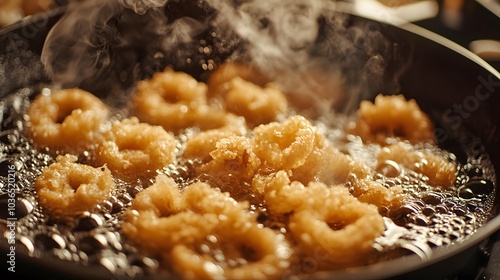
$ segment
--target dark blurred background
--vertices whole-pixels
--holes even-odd
[[[442,35],[475,52],[496,68],[500,70],[500,0],[331,0],[337,2],[353,4],[361,13],[381,16],[386,18],[393,15],[421,26]],[[0,27],[8,24],[25,16],[47,11],[57,6],[62,6],[72,0],[0,0]],[[87,0],[74,0],[78,2]]]
[[[489,46],[493,49],[491,53],[476,53],[481,56],[496,68],[500,70],[500,0],[444,0],[438,1],[439,9],[438,16],[415,22],[417,24],[444,36],[475,52],[474,44],[487,44],[484,48]],[[477,40],[493,40],[497,42],[482,42]]]
[[[496,68],[500,70],[500,0],[346,0],[341,2],[352,4],[357,12],[365,15],[383,19],[400,17],[402,19],[418,25],[441,35],[453,41],[474,52],[484,59]]]

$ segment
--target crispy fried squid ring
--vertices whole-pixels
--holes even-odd
[[[259,191],[265,194],[264,198],[267,206],[270,211],[281,214],[293,212],[295,210],[309,207],[304,200],[304,195],[307,191],[305,186],[301,183],[297,181],[291,181],[288,174],[284,171],[279,171],[279,172],[265,176],[255,176],[253,183],[253,187],[261,190]]]
[[[251,128],[261,124],[265,124],[275,120],[287,111],[288,106],[286,97],[284,95],[277,87],[268,85],[263,88],[237,77],[228,82],[228,88],[224,98],[226,109],[231,112],[237,115],[243,116]]]
[[[286,98],[277,85],[269,84],[271,81],[256,69],[249,66],[236,63],[227,63],[222,65],[215,71],[207,82],[208,88],[208,96],[211,98],[217,98],[223,102],[227,110],[237,115],[244,116],[250,127],[271,122],[286,111],[288,107],[288,103]]]
[[[393,186],[388,188],[377,182],[369,178],[365,178],[361,179],[354,179],[350,184],[350,189],[353,196],[357,197],[359,201],[371,204],[376,206],[380,208],[395,209],[403,204],[405,197],[403,193],[403,188],[400,186]]]
[[[232,197],[239,201],[244,200],[249,200],[254,194],[251,184],[252,179],[260,167],[260,160],[253,152],[252,147],[248,138],[244,137],[233,136],[222,139],[216,145],[216,149],[209,154],[213,158],[205,164],[202,164],[196,171],[198,177],[202,180],[208,182],[212,185],[217,185],[222,191],[230,193]],[[208,176],[205,174],[211,174]]]
[[[356,161],[348,155],[342,153],[329,142],[318,130],[318,129],[302,116],[293,116],[281,123],[275,122],[257,127],[254,130],[253,145],[255,154],[260,158],[266,168],[268,168],[275,172],[279,170],[291,170],[293,174],[292,179],[306,184],[311,181],[320,181],[330,184],[335,184],[343,182],[347,179],[350,174],[354,174],[358,177],[366,177],[370,172],[369,168],[363,164]]]
[[[422,142],[435,142],[435,138],[432,123],[428,116],[420,109],[415,100],[406,100],[402,95],[388,96],[384,96],[380,94],[375,99],[374,103],[367,101],[362,101],[358,113],[358,120],[354,127],[350,129],[350,132],[359,135],[365,141],[385,144],[388,137],[398,137],[415,143]]]
[[[271,229],[262,227],[255,223],[246,223],[242,225],[225,222],[221,222],[213,230],[211,237],[217,240],[221,240],[219,245],[215,245],[208,241],[197,246],[177,245],[172,252],[173,269],[185,279],[279,279],[289,264],[288,259],[290,251],[282,235],[277,234]],[[212,252],[207,250],[208,246],[212,246]]]
[[[210,77],[207,83],[208,89],[208,97],[213,98],[219,96],[224,96],[227,91],[228,83],[235,78],[238,77],[262,87],[272,81],[264,75],[257,69],[251,66],[232,62],[233,63],[225,63],[218,67]]]
[[[106,166],[95,168],[87,165],[76,163],[77,157],[73,155],[57,156],[56,162],[44,168],[40,176],[37,177],[34,185],[40,204],[50,213],[55,216],[64,215],[75,215],[84,211],[92,211],[99,204],[109,197],[115,185],[111,173]]]
[[[216,149],[210,153],[212,160],[201,167],[200,170],[203,173],[208,173],[216,177],[223,177],[227,176],[232,177],[236,177],[244,181],[252,179],[260,166],[260,160],[254,153],[249,139],[245,137],[240,137],[236,136],[234,137],[225,138],[216,143]]]
[[[269,279],[278,278],[289,265],[287,260],[290,254],[289,248],[282,235],[277,233],[270,229],[262,227],[256,223],[255,216],[245,211],[248,205],[237,202],[228,195],[212,188],[208,184],[198,183],[187,187],[183,194],[187,208],[200,215],[213,215],[217,216],[217,222],[210,234],[209,238],[203,238],[192,244],[185,244],[177,246],[172,250],[172,260],[174,269],[185,278],[198,279]]]
[[[323,249],[326,253],[320,253],[326,257],[326,261],[335,264],[350,264],[358,262],[364,259],[373,249],[372,247],[376,238],[382,234],[385,228],[383,219],[375,206],[361,202],[351,196],[343,191],[337,194],[338,190],[346,190],[341,187],[333,187],[329,193],[337,198],[326,201],[332,201],[324,206],[323,211],[316,211],[308,209],[296,212],[290,217],[289,226],[292,233],[299,241],[299,246],[305,254],[313,256],[317,255],[319,249]]]
[[[359,178],[365,178],[371,173],[371,169],[365,164],[352,158],[350,155],[343,153],[338,149],[322,135],[318,135],[315,147],[303,165],[292,170],[294,175],[290,176],[292,180],[296,180],[306,184],[311,181],[320,181],[329,185],[343,183],[352,176]]]
[[[114,174],[124,177],[133,176],[131,177],[147,176],[175,161],[176,141],[173,135],[167,132],[160,126],[154,126],[144,123],[139,123],[136,117],[119,122],[115,122],[109,130],[103,133],[103,140],[96,146],[94,155],[97,165],[102,165],[106,164]]]
[[[247,131],[244,119],[220,109],[214,109],[206,106],[197,111],[198,126],[201,131],[189,137],[186,142],[183,156],[192,159],[197,158],[204,162],[211,160],[210,152],[215,150],[217,142],[222,139],[235,136],[243,136]]]
[[[376,237],[383,233],[385,228],[383,219],[375,206],[361,202],[350,194],[346,187],[340,186],[328,187],[320,182],[312,182],[305,186],[298,182],[290,182],[287,174],[281,170],[271,179],[265,195],[265,201],[269,210],[275,213],[291,213],[288,227],[299,243],[298,247],[307,255],[318,254],[317,250],[322,249],[327,252],[326,260],[331,263],[339,264],[352,263],[362,259],[369,253]]]
[[[264,165],[274,170],[289,169],[296,168],[303,165],[313,150],[316,143],[317,129],[313,126],[303,116],[292,116],[281,123],[275,122],[259,126],[254,129],[254,135],[252,142],[255,154],[259,157]]]
[[[26,124],[28,136],[33,140],[36,145],[45,148],[56,149],[67,152],[76,152],[93,141],[102,123],[106,121],[108,114],[108,108],[101,100],[90,93],[80,89],[65,89],[47,94],[39,94],[31,104],[27,112],[29,119]]]
[[[384,162],[391,161],[395,162],[404,167],[426,176],[429,178],[428,183],[433,186],[439,186],[447,188],[451,187],[454,185],[456,178],[456,164],[444,158],[429,152],[420,151],[416,150],[412,151],[410,145],[396,144],[382,148],[377,158],[378,164],[376,169],[380,169]]]
[[[270,278],[278,277],[288,265],[289,249],[282,236],[269,229],[260,227],[255,221],[255,216],[245,211],[248,205],[238,203],[228,195],[224,194],[204,183],[196,183],[187,187],[181,195],[173,179],[159,175],[155,184],[137,195],[127,216],[127,221],[122,228],[124,232],[142,246],[169,259],[175,272],[188,279],[212,279],[227,278],[231,279]]]
[[[122,226],[123,232],[143,248],[154,253],[169,252],[178,244],[188,244],[207,236],[217,222],[217,215],[208,216],[197,215],[191,211],[187,210],[178,186],[173,179],[164,175],[157,175],[155,183],[136,195],[130,210],[126,212],[126,220]]]
[[[132,110],[141,121],[156,125],[160,125],[169,131],[177,132],[182,129],[196,125],[197,118],[196,116],[197,108],[206,104],[206,85],[196,80],[188,74],[180,72],[175,72],[168,67],[165,71],[154,74],[152,78],[148,80],[140,81],[137,85],[137,91],[133,98],[132,105]]]

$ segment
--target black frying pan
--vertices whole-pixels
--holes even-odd
[[[443,138],[443,145],[447,145],[445,139],[450,131],[445,128],[453,121],[447,113],[455,104],[461,104],[469,97],[480,94],[483,99],[476,108],[460,120],[463,125],[483,141],[495,169],[500,171],[500,115],[497,110],[500,106],[500,74],[476,56],[459,46],[439,36],[421,29],[413,25],[406,25],[398,27],[354,16],[351,21],[375,25],[392,41],[397,42],[399,58],[391,60],[386,72],[371,84],[373,93],[398,93],[400,89],[394,87],[392,82],[396,77],[406,98],[413,98],[444,127],[439,131],[438,140]],[[327,272],[315,274],[314,279],[443,279],[457,275],[465,277],[474,277],[475,271],[468,271],[470,263],[477,264],[482,260],[484,243],[500,230],[500,217],[498,214],[465,241],[435,250],[431,256],[425,260],[413,255],[369,266],[332,273]],[[0,31],[0,54],[9,54],[3,56],[1,61],[0,94],[3,97],[20,88],[32,86],[50,81],[44,74],[39,57],[47,33],[64,11],[56,10],[46,14],[30,18]],[[34,277],[41,275],[45,278],[68,279],[110,279],[114,277],[103,267],[86,267],[73,263],[52,259],[39,259],[30,257],[18,251],[16,264],[17,270],[16,276],[23,274]],[[0,244],[2,258],[6,258],[8,247],[3,240]],[[492,279],[500,278],[500,270],[490,270],[487,275]],[[186,67],[184,70],[203,77],[200,70]],[[496,213],[498,213],[499,195],[497,187]],[[477,92],[479,87],[488,90],[487,98],[484,91]],[[221,53],[219,61],[227,54]],[[2,269],[6,262],[2,259]],[[492,254],[498,254],[498,243],[497,251]]]

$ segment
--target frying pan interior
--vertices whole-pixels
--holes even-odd
[[[464,49],[436,35],[420,29],[412,25],[397,27],[351,15],[350,24],[362,24],[374,26],[378,29],[392,42],[390,49],[396,55],[387,61],[385,72],[376,79],[368,81],[369,97],[381,92],[391,94],[403,93],[406,97],[415,99],[432,117],[437,123],[436,136],[444,148],[454,148],[454,128],[458,125],[465,127],[471,134],[480,138],[486,149],[495,170],[500,170],[500,115],[497,110],[500,106],[500,74],[482,61]],[[39,60],[44,40],[48,32],[61,16],[64,10],[57,10],[39,17],[33,17],[6,29],[0,30],[0,96],[4,97],[21,88],[28,87],[37,90],[40,84],[50,83]],[[483,227],[466,240],[435,252],[428,260],[422,260],[416,256],[412,256],[374,265],[340,272],[315,274],[315,278],[356,279],[380,279],[384,278],[405,279],[442,279],[461,272],[460,264],[464,264],[477,257],[480,243],[500,229],[500,217],[496,206],[495,216]],[[108,279],[112,277],[105,269],[100,268],[96,270],[61,261],[32,258],[21,252],[17,255],[19,271],[40,273],[63,279],[67,277],[82,278]],[[208,74],[200,69],[199,64],[191,65],[181,65],[168,59],[161,62],[166,65],[172,65],[203,79]],[[220,63],[234,53],[215,53],[215,61]],[[92,88],[92,82],[83,86],[90,91],[106,93],[106,88]],[[2,257],[5,257],[8,248],[3,239],[1,243]],[[496,187],[496,205],[500,196]]]

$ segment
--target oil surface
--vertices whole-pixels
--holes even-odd
[[[127,182],[116,179],[117,187],[111,198],[99,205],[94,213],[85,212],[73,219],[61,221],[55,220],[44,213],[37,202],[33,183],[43,168],[55,161],[50,152],[36,150],[25,136],[23,115],[37,91],[26,88],[10,95],[1,101],[0,166],[0,229],[5,237],[1,242],[9,241],[8,221],[15,221],[16,227],[14,239],[19,253],[38,258],[49,258],[69,261],[92,267],[96,266],[103,267],[120,280],[149,275],[164,276],[170,273],[162,267],[158,259],[143,254],[119,231],[124,212],[129,208],[136,194],[153,182],[149,180]],[[455,187],[448,190],[438,189],[427,184],[428,178],[420,174],[402,169],[389,162],[383,172],[377,175],[376,180],[387,187],[395,185],[403,186],[408,201],[401,207],[385,213],[387,230],[376,242],[374,248],[381,253],[367,263],[394,258],[406,254],[417,254],[424,259],[435,248],[462,241],[472,234],[488,220],[492,214],[496,185],[494,170],[486,152],[478,139],[464,132],[459,134],[455,140],[457,144],[453,151],[443,151],[434,146],[415,146],[416,149],[435,152],[457,163],[458,169]],[[355,137],[347,136],[340,130],[330,125],[336,121],[330,120],[318,124],[329,138],[344,151],[370,164],[381,147],[374,145],[365,145]],[[188,183],[190,162],[176,166],[168,167],[160,171],[174,178],[182,185]],[[251,205],[251,209],[260,213],[258,222],[280,231],[285,230],[280,221],[266,215],[266,210],[259,205]],[[300,268],[307,267],[299,261],[292,270],[295,275],[308,272]],[[116,110],[114,119],[119,119],[126,115],[126,110]],[[9,204],[9,193],[15,193],[15,207]]]

